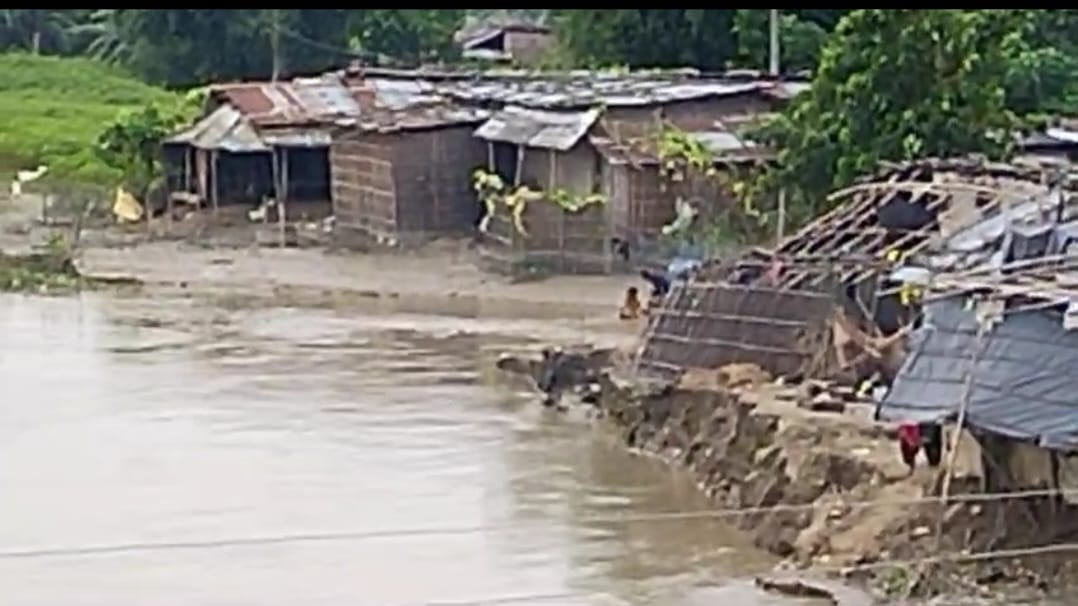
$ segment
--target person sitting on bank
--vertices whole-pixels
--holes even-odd
[[[626,292],[624,301],[619,311],[619,319],[624,320],[633,320],[639,318],[642,312],[642,306],[639,298],[638,289],[635,287],[629,287]]]

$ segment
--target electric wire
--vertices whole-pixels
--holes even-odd
[[[439,526],[377,530],[335,531],[224,538],[161,542],[138,542],[77,546],[68,546],[22,549],[0,549],[0,559],[31,559],[109,555],[142,552],[212,549],[310,542],[353,541],[438,536],[466,535],[502,531],[520,531],[526,524],[519,522],[454,526]],[[855,510],[885,506],[908,506],[940,503],[944,500],[936,495],[907,499],[881,499],[845,502],[840,500],[825,503],[783,504],[755,507],[713,509],[631,515],[581,517],[576,522],[583,525],[641,523],[711,519],[719,520],[733,517],[781,512],[801,512],[826,507],[841,507]],[[1078,494],[1078,490],[1035,489],[1000,493],[968,494],[953,495],[947,498],[947,503],[972,503],[995,502],[1024,498]]]

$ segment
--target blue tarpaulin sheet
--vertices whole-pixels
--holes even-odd
[[[977,342],[978,325],[973,310],[966,308],[962,297],[930,303],[924,307],[924,325],[911,336],[909,354],[891,389],[880,404],[880,419],[901,422],[937,421],[957,417],[968,372],[972,370],[966,419],[971,427],[1017,439],[1034,441],[1047,448],[1078,451],[1078,331],[1064,331],[1059,313],[1048,310],[1026,311],[1007,315]],[[972,364],[974,349],[980,349],[976,364]]]

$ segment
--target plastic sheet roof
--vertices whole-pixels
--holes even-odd
[[[880,415],[884,420],[904,422],[934,421],[956,417],[963,398],[966,372],[973,371],[966,418],[971,427],[1016,439],[1033,441],[1044,447],[1078,452],[1078,372],[1078,332],[1065,330],[1057,313],[1041,310],[1008,314],[978,341],[976,313],[965,306],[966,298],[956,297],[926,304],[924,326],[912,335],[910,352],[893,386],[881,404]],[[973,365],[975,349],[980,352]]]

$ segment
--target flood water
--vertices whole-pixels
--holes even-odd
[[[488,369],[495,356],[520,340],[500,333],[550,334],[550,322],[502,327],[438,317],[360,316],[313,309],[220,309],[199,302],[87,295],[75,299],[3,296],[0,300],[0,591],[4,605],[375,605],[524,603],[571,605],[791,604],[756,592],[749,579],[774,564],[716,520],[616,521],[613,517],[705,509],[708,505],[689,480],[657,462],[631,455],[609,435],[580,418],[544,411],[529,394],[498,381]]]

